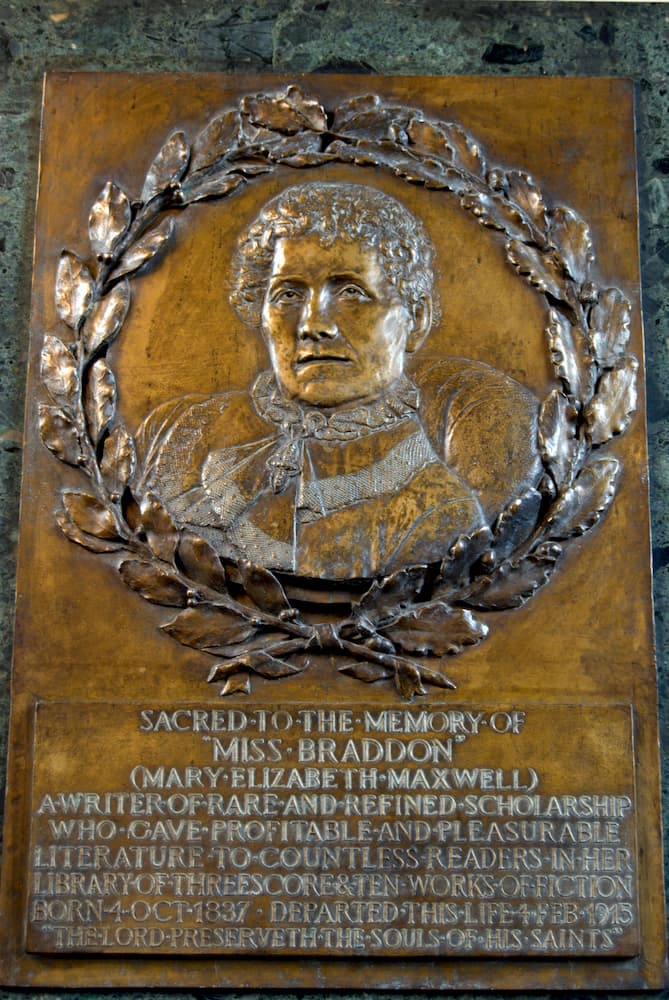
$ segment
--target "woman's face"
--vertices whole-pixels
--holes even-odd
[[[262,311],[262,327],[276,377],[285,395],[315,406],[334,407],[358,400],[371,400],[382,394],[402,373],[406,348],[410,349],[415,319],[387,277],[376,250],[363,244],[340,239],[329,246],[322,246],[317,235],[278,239]]]

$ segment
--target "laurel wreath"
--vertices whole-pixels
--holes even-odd
[[[91,209],[88,230],[93,260],[86,262],[64,249],[57,266],[55,300],[59,318],[73,332],[68,341],[46,333],[41,358],[41,379],[51,401],[38,407],[42,442],[58,459],[81,470],[88,481],[88,490],[64,489],[54,518],[67,538],[93,552],[113,554],[122,581],[149,602],[181,610],[161,627],[176,641],[215,657],[208,681],[223,681],[222,695],[250,691],[250,674],[276,679],[306,670],[315,651],[335,654],[338,671],[368,683],[391,678],[404,699],[425,693],[424,684],[455,688],[440,660],[484,639],[490,628],[475,614],[522,607],[548,580],[570,540],[592,529],[612,503],[619,473],[619,461],[598,451],[628,427],[636,402],[637,359],[628,354],[630,303],[619,289],[599,284],[588,224],[567,206],[549,206],[528,173],[487,166],[482,150],[459,124],[431,120],[416,108],[384,104],[376,94],[354,97],[329,112],[294,85],[280,92],[248,96],[208,122],[191,146],[182,131],[173,131],[151,164],[138,202],[109,180]],[[224,563],[204,539],[177,525],[157,496],[139,491],[141,475],[133,435],[116,417],[117,387],[107,351],[122,329],[130,302],[130,283],[167,249],[178,213],[197,201],[223,198],[279,166],[311,168],[333,162],[385,168],[410,183],[449,193],[484,226],[498,233],[511,266],[546,300],[546,337],[557,384],[540,406],[538,444],[545,472],[537,490],[529,490],[500,512],[493,524],[455,541],[437,564],[408,567],[372,581],[346,617],[334,623],[313,622],[292,605],[278,576],[250,562]]]

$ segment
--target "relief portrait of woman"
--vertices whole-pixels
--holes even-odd
[[[396,199],[373,187],[358,184],[313,182],[289,187],[268,202],[239,239],[233,266],[232,304],[250,330],[261,331],[270,364],[247,390],[211,395],[188,395],[163,402],[145,419],[137,438],[144,489],[158,496],[177,523],[205,538],[223,558],[250,560],[273,571],[335,583],[372,578],[407,566],[438,561],[458,537],[490,523],[514,497],[536,485],[542,470],[536,447],[537,400],[527,388],[490,365],[462,358],[429,356],[429,333],[440,317],[434,289],[435,252],[423,224]]]

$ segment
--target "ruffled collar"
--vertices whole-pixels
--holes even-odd
[[[298,438],[311,438],[336,441],[348,441],[383,428],[390,428],[415,415],[419,406],[419,393],[414,384],[402,374],[382,397],[363,403],[357,403],[327,411],[314,407],[305,406],[294,400],[287,399],[282,395],[273,373],[267,371],[260,374],[252,389],[253,402],[260,416],[279,427],[282,434],[294,440]]]

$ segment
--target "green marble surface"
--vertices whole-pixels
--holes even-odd
[[[661,686],[666,692],[669,586],[669,288],[665,280],[669,258],[669,82],[669,6],[663,3],[481,2],[426,0],[157,0],[53,0],[25,3],[0,1],[0,637],[0,760],[4,761],[8,713],[24,386],[29,309],[31,253],[41,78],[45,68],[142,71],[349,72],[396,74],[624,75],[636,80],[641,212],[641,253],[646,341],[656,624]],[[0,991],[0,998],[37,995],[35,991]],[[665,722],[665,826],[667,822],[667,728]],[[660,717],[668,717],[664,695]],[[127,991],[127,998],[148,995]]]

